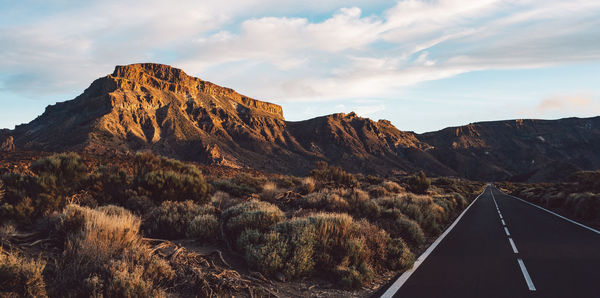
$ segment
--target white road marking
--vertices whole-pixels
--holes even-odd
[[[521,201],[528,204],[545,211],[556,216],[579,226],[595,233],[600,234],[600,231],[580,223],[560,215],[554,212],[542,207],[532,203],[519,198],[511,195],[505,194],[508,196]]]
[[[505,232],[507,236],[510,236],[509,229],[508,231],[507,227],[504,227]]]
[[[502,225],[505,226],[506,226],[506,224],[504,220],[502,219],[501,218]]]
[[[518,258],[518,262],[524,277],[526,281],[528,287],[530,291],[536,291],[536,289],[530,276],[528,272],[522,259]]]
[[[389,298],[396,294],[396,293],[403,285],[408,279],[418,268],[422,263],[431,253],[454,227],[468,210],[477,200],[482,195],[485,193],[485,190],[475,198],[456,219],[444,232],[443,234],[439,236],[433,244],[420,256],[417,259],[414,263],[412,268],[404,272],[382,295],[381,298]]]
[[[508,238],[511,245],[514,253],[517,254],[518,252],[518,251],[514,242],[512,238],[508,237],[510,238]]]

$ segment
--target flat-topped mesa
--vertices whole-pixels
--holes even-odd
[[[222,87],[207,81],[187,75],[183,70],[166,65],[153,63],[141,63],[122,66],[116,66],[114,72],[109,77],[114,78],[118,88],[134,89],[138,89],[144,86],[150,86],[159,89],[176,93],[186,93],[192,95],[199,93],[207,94],[216,97],[222,97],[227,98],[253,109],[257,109],[262,111],[277,119],[284,120],[283,113],[281,106],[271,103],[258,100],[239,94],[233,89]]]

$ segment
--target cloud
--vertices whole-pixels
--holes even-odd
[[[3,91],[32,97],[83,90],[95,77],[111,72],[114,65],[148,61],[171,64],[183,68],[186,72],[235,88],[251,96],[280,101],[330,101],[345,98],[393,98],[405,88],[424,82],[446,78],[473,71],[495,69],[537,68],[600,60],[600,3],[596,1],[549,1],[449,0],[425,1],[407,0],[395,2],[358,0],[292,1],[258,0],[186,1],[170,2],[151,0],[141,5],[135,2],[110,0],[101,2],[84,2],[43,13],[26,1],[19,2],[19,7],[0,11],[0,45],[0,85]]]
[[[551,95],[541,100],[534,110],[538,113],[543,114],[550,112],[560,112],[579,113],[584,112],[590,114],[596,114],[600,113],[600,99],[592,94],[554,94],[556,95]]]

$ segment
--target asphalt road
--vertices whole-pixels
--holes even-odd
[[[545,211],[502,193],[490,185],[464,214],[454,227],[404,283],[393,297],[600,297],[600,234],[591,231]]]

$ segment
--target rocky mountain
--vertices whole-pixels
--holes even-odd
[[[569,118],[557,120],[513,120],[475,123],[464,126],[447,128],[436,132],[427,133],[417,136],[420,140],[435,147],[429,152],[447,166],[463,176],[471,178],[484,177],[489,180],[544,181],[564,178],[577,170],[591,170],[600,169],[600,117],[592,118]]]
[[[58,151],[73,150],[101,154],[108,152],[148,150],[181,159],[237,167],[249,167],[261,170],[299,174],[304,174],[311,169],[317,160],[324,160],[355,172],[388,174],[412,172],[422,169],[433,175],[460,176],[483,180],[513,179],[530,180],[543,180],[555,177],[558,170],[566,174],[578,169],[600,168],[600,158],[597,154],[600,144],[598,136],[599,118],[550,121],[526,120],[477,123],[420,135],[399,130],[386,120],[373,121],[353,114],[335,114],[297,122],[285,121],[281,106],[243,96],[235,91],[188,75],[181,70],[166,65],[145,63],[116,67],[113,73],[95,81],[79,96],[74,99],[47,107],[44,113],[30,123],[18,126],[12,131],[3,130],[0,136],[1,150],[20,150]]]

